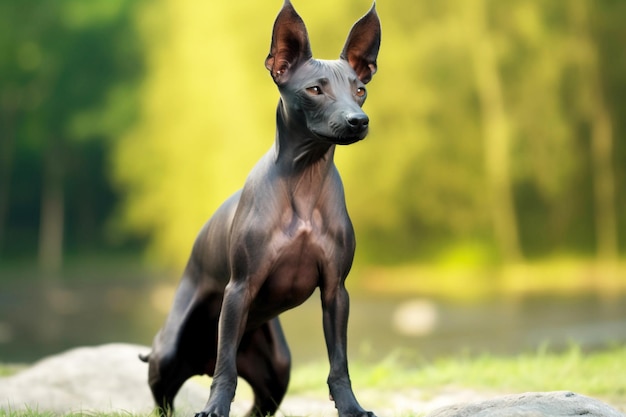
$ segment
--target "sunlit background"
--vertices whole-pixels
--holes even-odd
[[[626,58],[626,2],[603,0],[534,1],[530,0],[378,0],[377,7],[383,26],[382,46],[365,108],[372,122],[368,139],[336,151],[336,162],[342,174],[358,241],[355,265],[348,284],[352,295],[349,341],[351,355],[373,361],[394,355],[417,358],[489,353],[506,355],[546,348],[557,350],[576,344],[588,351],[626,342]],[[265,67],[273,21],[282,1],[260,1],[0,0],[0,362],[29,362],[72,346],[120,341],[149,344],[163,321],[196,233],[219,204],[242,185],[252,165],[273,143],[277,91]],[[352,24],[371,7],[369,0],[293,0],[307,25],[316,58],[336,59]],[[284,323],[296,364],[325,358],[318,296],[284,316]]]

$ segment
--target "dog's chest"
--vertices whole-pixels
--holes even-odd
[[[262,298],[270,304],[280,306],[280,309],[286,309],[297,306],[308,299],[320,282],[321,275],[329,261],[329,256],[334,250],[334,242],[324,230],[321,216],[316,214],[307,220],[294,215],[288,222],[283,222],[283,228],[275,233],[271,240],[272,256],[273,261],[261,291]]]

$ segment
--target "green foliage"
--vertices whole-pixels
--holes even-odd
[[[103,224],[111,213],[115,196],[106,175],[109,146],[133,120],[138,106],[134,99],[137,80],[143,69],[132,19],[135,2],[124,0],[101,0],[86,2],[72,0],[56,1],[26,1],[0,3],[0,57],[0,186],[0,248],[13,255],[32,251],[38,236],[46,235],[43,226],[47,202],[54,198],[61,212],[52,222],[61,224],[62,233],[57,244],[63,246],[63,231],[67,233],[66,248],[88,245],[100,246],[105,239]]]
[[[368,140],[337,152],[337,161],[345,183],[349,208],[358,234],[362,261],[379,263],[451,256],[468,256],[447,248],[456,241],[479,249],[480,262],[497,262],[504,254],[491,223],[498,203],[490,197],[489,184],[494,181],[486,164],[485,122],[472,62],[476,21],[452,0],[433,3],[425,2],[381,3],[377,6],[383,25],[383,42],[379,59],[379,72],[369,87],[369,99],[365,107],[373,122]],[[269,47],[271,25],[280,5],[162,1],[142,13],[143,33],[151,69],[142,96],[142,120],[117,147],[115,174],[127,197],[122,218],[124,226],[150,237],[152,253],[171,265],[184,263],[197,230],[223,200],[242,185],[248,170],[273,141],[273,110],[278,94],[262,63]],[[585,105],[589,82],[577,44],[576,24],[570,2],[488,2],[485,11],[485,36],[494,48],[495,76],[502,87],[502,109],[509,130],[508,168],[513,194],[513,214],[524,254],[537,255],[561,250],[593,252],[595,237],[592,171],[588,155],[590,117]],[[294,4],[307,23],[315,57],[336,58],[350,25],[368,6],[355,1],[339,3],[323,2]],[[607,62],[603,57],[618,46],[612,34],[620,24],[614,15],[625,16],[626,9],[614,2],[586,3],[592,18],[592,46],[597,44],[603,87],[611,91],[623,84],[624,73],[616,69],[624,60]],[[615,125],[615,161],[626,153],[619,139],[623,96],[611,95],[609,104]],[[615,164],[618,215],[623,232],[623,182],[626,176],[623,165]],[[333,14],[323,12],[332,6]]]
[[[626,227],[626,176],[624,131],[626,118],[626,61],[622,44],[626,4],[609,0],[529,1],[471,0],[467,3],[443,0],[436,2],[395,1],[376,4],[384,29],[378,72],[370,85],[365,109],[372,120],[370,138],[336,153],[359,243],[359,264],[391,264],[431,260],[491,265],[514,258],[506,243],[521,247],[521,254],[531,258],[563,253],[617,255]],[[269,47],[272,24],[281,4],[240,2],[96,0],[87,5],[80,0],[42,1],[0,2],[0,150],[0,249],[10,253],[34,252],[37,240],[41,240],[46,201],[61,191],[65,221],[51,219],[66,232],[65,249],[80,250],[90,247],[114,247],[128,238],[148,241],[153,260],[178,267],[185,261],[198,229],[224,199],[241,187],[252,165],[273,144],[275,106],[279,96],[263,64]],[[371,4],[355,0],[340,3],[322,0],[294,4],[307,23],[315,57],[332,59],[338,55],[351,25]],[[501,218],[508,218],[508,232],[498,225]]]

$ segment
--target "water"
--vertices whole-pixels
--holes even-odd
[[[399,353],[430,360],[438,357],[487,353],[499,355],[508,355],[537,350],[545,346],[555,350],[565,349],[574,342],[586,350],[600,349],[613,344],[626,342],[626,297],[620,297],[609,300],[592,295],[571,297],[547,296],[513,300],[493,300],[486,302],[467,304],[459,304],[414,298],[394,299],[382,299],[366,296],[352,298],[349,332],[349,343],[351,356],[363,356],[369,359],[377,360]],[[296,342],[301,356],[306,359],[323,357],[323,344],[319,303],[315,300],[307,303],[301,311],[291,311],[284,321],[285,330],[291,343]],[[297,343],[299,337],[306,339]]]
[[[587,350],[598,349],[614,343],[626,343],[626,294],[607,299],[596,295],[570,296],[547,296],[489,301],[461,304],[414,297],[386,298],[354,293],[351,298],[351,310],[348,341],[350,358],[377,360],[400,353],[426,359],[464,354],[490,354],[507,355],[536,350],[545,344],[556,351],[574,343]],[[44,288],[28,283],[19,285],[0,282],[0,362],[31,362],[44,356],[76,346],[116,342],[127,342],[149,345],[162,322],[171,302],[172,286],[148,280],[118,280],[111,283],[100,280],[96,283],[79,282]],[[319,294],[315,293],[304,305],[283,315],[282,320],[295,364],[326,359]]]

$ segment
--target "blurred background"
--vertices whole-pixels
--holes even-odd
[[[626,2],[607,0],[443,0],[437,1],[379,0],[376,6],[383,24],[383,41],[365,109],[371,120],[371,132],[367,140],[336,151],[336,161],[343,178],[359,247],[349,282],[352,306],[349,340],[351,354],[373,361],[395,354],[426,358],[464,354],[512,354],[544,347],[557,350],[574,343],[587,350],[626,342],[626,52]],[[278,93],[265,67],[273,22],[282,2],[171,0],[0,0],[0,362],[27,362],[72,346],[119,341],[150,344],[170,307],[175,288],[197,231],[220,203],[242,185],[252,165],[273,144]],[[294,2],[308,28],[315,57],[336,59],[351,25],[372,6],[367,0]],[[285,316],[284,322],[296,364],[325,358],[318,296]]]

